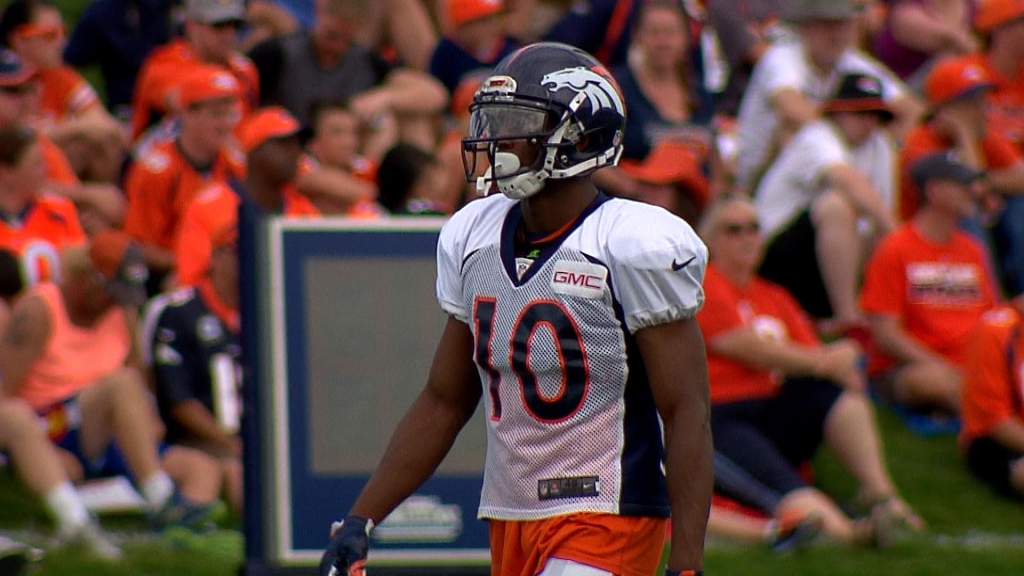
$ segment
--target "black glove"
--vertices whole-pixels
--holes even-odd
[[[331,533],[331,541],[322,558],[319,568],[319,576],[366,576],[365,563],[368,554],[369,544],[369,534],[373,527],[373,522],[369,519],[349,514],[343,521],[332,524]]]

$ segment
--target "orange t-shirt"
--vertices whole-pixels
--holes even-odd
[[[1024,425],[1024,318],[1015,310],[1009,307],[999,307],[985,313],[968,340],[966,358],[964,367],[965,381],[963,390],[961,444],[966,447],[973,439],[987,435],[998,425],[1009,420],[1016,419]]]
[[[213,249],[212,238],[217,231],[226,227],[237,228],[238,208],[240,200],[237,192],[227,185],[216,184],[198,194],[182,216],[180,232],[175,247],[176,270],[178,283],[183,286],[197,285],[203,280],[209,267]],[[283,202],[283,215],[291,217],[315,217],[320,215],[319,210],[308,199],[297,192],[293,186],[287,186],[282,190]]]
[[[954,231],[952,238],[944,244],[938,244],[924,238],[912,222],[903,225],[883,239],[869,260],[865,272],[859,304],[866,313],[898,317],[904,331],[925,346],[957,365],[962,365],[968,335],[984,312],[997,304],[997,292],[982,249],[974,239],[961,231]],[[894,360],[874,349],[869,357],[869,373],[876,374],[894,365]]]
[[[28,286],[59,279],[61,267],[60,253],[65,247],[86,242],[86,237],[80,224],[77,211],[73,203],[65,198],[48,195],[39,195],[19,216],[0,219],[0,246],[16,254],[21,262],[24,283]]]
[[[916,213],[920,206],[920,192],[909,174],[910,168],[916,160],[930,153],[946,150],[952,147],[954,143],[941,134],[930,124],[924,124],[916,127],[908,134],[901,149],[899,158],[901,174],[900,182],[899,207],[901,218],[905,221],[910,220]],[[999,132],[990,127],[982,139],[981,148],[985,169],[1004,169],[1022,160],[1021,154],[1008,139]]]
[[[40,297],[48,309],[51,322],[51,335],[41,355],[31,367],[24,381],[18,389],[16,394],[36,410],[40,410],[67,399],[112,373],[124,365],[130,353],[132,339],[123,309],[115,305],[101,317],[94,327],[85,328],[74,325],[69,319],[63,297],[58,286],[52,283],[44,283],[32,289],[31,294]]]
[[[751,327],[759,336],[814,347],[821,345],[809,321],[792,296],[784,288],[757,277],[749,285],[742,287],[734,285],[712,262],[707,268],[704,285],[705,299],[703,307],[696,317],[705,340],[710,343],[719,335],[744,327]],[[780,376],[768,370],[751,367],[715,353],[709,345],[707,352],[707,360],[712,404],[769,397],[777,394],[781,381]]]
[[[125,190],[127,197],[127,212],[124,227],[125,231],[141,242],[153,244],[169,250],[173,249],[182,216],[198,192],[217,182],[225,183],[233,179],[243,178],[245,171],[245,158],[235,149],[222,149],[209,169],[200,171],[183,155],[176,141],[167,141],[155,145],[131,166],[125,179]]]
[[[1024,152],[1024,69],[1014,78],[1007,77],[992,66],[988,58],[983,55],[976,55],[975,59],[987,72],[996,85],[995,89],[990,92],[986,99],[986,110],[989,127],[998,132],[1017,147],[1018,151]]]
[[[136,139],[162,115],[167,113],[167,98],[180,80],[185,77],[189,67],[205,63],[186,40],[178,39],[153,51],[143,64],[140,70],[134,91],[132,121],[132,139]],[[259,106],[259,85],[257,68],[249,58],[240,53],[233,53],[225,67],[236,77],[242,89],[242,110],[244,115]]]
[[[60,67],[40,70],[41,89],[39,99],[39,111],[45,124],[56,124],[69,118],[101,105],[99,97],[93,88],[79,73],[69,66]]]

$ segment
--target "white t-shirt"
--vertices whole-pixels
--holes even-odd
[[[824,189],[823,177],[828,168],[842,164],[853,166],[870,180],[885,203],[892,209],[894,198],[894,152],[887,135],[878,129],[861,145],[853,149],[847,145],[834,125],[826,120],[819,120],[802,127],[787,144],[763,177],[755,193],[755,203],[766,238],[771,238],[811,205],[813,201]]]
[[[890,103],[904,94],[905,89],[896,76],[883,65],[858,50],[850,49],[841,56],[831,73],[822,76],[812,65],[806,55],[802,42],[796,40],[774,44],[766,51],[756,66],[741,103],[738,118],[739,153],[737,166],[738,180],[741,184],[748,184],[755,171],[762,166],[774,140],[779,121],[778,117],[771,104],[771,96],[781,89],[792,88],[802,93],[813,102],[821,103],[832,96],[842,76],[849,73],[857,73],[875,76],[881,80],[883,99]]]
[[[707,249],[686,223],[660,208],[618,198],[595,201],[560,241],[545,246],[528,266],[515,257],[513,242],[521,216],[520,203],[495,195],[465,205],[444,227],[439,238],[437,294],[442,309],[470,326],[475,340],[475,359],[483,388],[488,440],[479,517],[526,521],[579,511],[663,517],[669,513],[665,481],[661,467],[662,442],[657,413],[633,334],[643,328],[693,316],[703,304],[702,282],[707,261]]]

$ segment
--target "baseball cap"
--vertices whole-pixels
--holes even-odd
[[[246,15],[245,0],[186,0],[185,11],[187,17],[205,24],[216,24],[228,22],[244,22]]]
[[[1020,19],[1024,19],[1024,0],[984,0],[977,7],[974,19],[974,26],[977,31],[986,34],[997,28]]]
[[[964,56],[944,59],[936,64],[925,79],[924,92],[929,103],[934,107],[959,99],[972,96],[993,89],[995,85],[988,73],[975,57],[969,56]]]
[[[26,64],[14,51],[7,49],[0,49],[0,86],[7,87],[20,85],[32,79],[36,76],[37,70],[33,66]]]
[[[183,108],[206,101],[231,98],[240,98],[242,90],[238,81],[227,69],[214,66],[203,65],[191,69],[185,76],[178,87],[177,101],[179,106]]]
[[[676,141],[665,140],[656,144],[642,161],[630,160],[622,160],[619,164],[620,170],[634,179],[649,184],[662,185],[675,184],[692,193],[695,200],[702,206],[709,201],[708,181],[687,145]]]
[[[826,113],[831,112],[875,112],[882,116],[883,120],[887,122],[893,119],[894,115],[891,109],[884,101],[882,97],[882,83],[878,78],[870,75],[852,73],[843,76],[833,96],[824,104],[823,109]]]
[[[923,190],[926,184],[933,180],[947,180],[963,184],[969,184],[982,177],[984,173],[963,164],[954,151],[947,150],[941,152],[933,153],[925,156],[912,163],[910,170],[910,175],[919,189]]]
[[[861,12],[863,6],[850,0],[794,0],[785,14],[785,20],[792,22],[801,22],[815,20],[837,21],[852,19]]]
[[[496,14],[503,11],[505,7],[504,0],[447,0],[446,9],[447,16],[452,26],[457,27],[469,22]]]
[[[145,285],[148,278],[148,272],[141,248],[124,232],[117,230],[105,230],[94,235],[89,242],[88,250],[89,258],[101,275],[106,289],[120,304],[140,306],[146,303],[146,294]]]
[[[300,134],[301,126],[297,119],[283,108],[274,106],[263,108],[251,114],[248,118],[244,119],[237,132],[239,143],[245,153],[249,153],[270,139],[281,138]]]

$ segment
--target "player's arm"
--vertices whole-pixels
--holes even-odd
[[[474,413],[482,394],[478,373],[473,361],[473,336],[468,325],[454,318],[449,317],[436,351],[426,385],[397,427],[377,468],[352,507],[349,513],[379,522],[424,482],[428,479],[449,451],[459,432]]]
[[[52,333],[52,325],[50,315],[41,297],[32,295],[18,301],[11,313],[11,316],[0,338],[0,374],[2,374],[2,391],[4,396],[15,396],[30,371],[32,366],[41,356]]]
[[[665,468],[672,514],[672,534],[671,549],[667,567],[676,570],[697,570],[702,569],[704,542],[713,486],[712,445],[709,418],[709,387],[703,339],[696,320],[692,317],[641,329],[636,332],[636,339],[647,370],[656,406],[663,421],[666,453]]]

